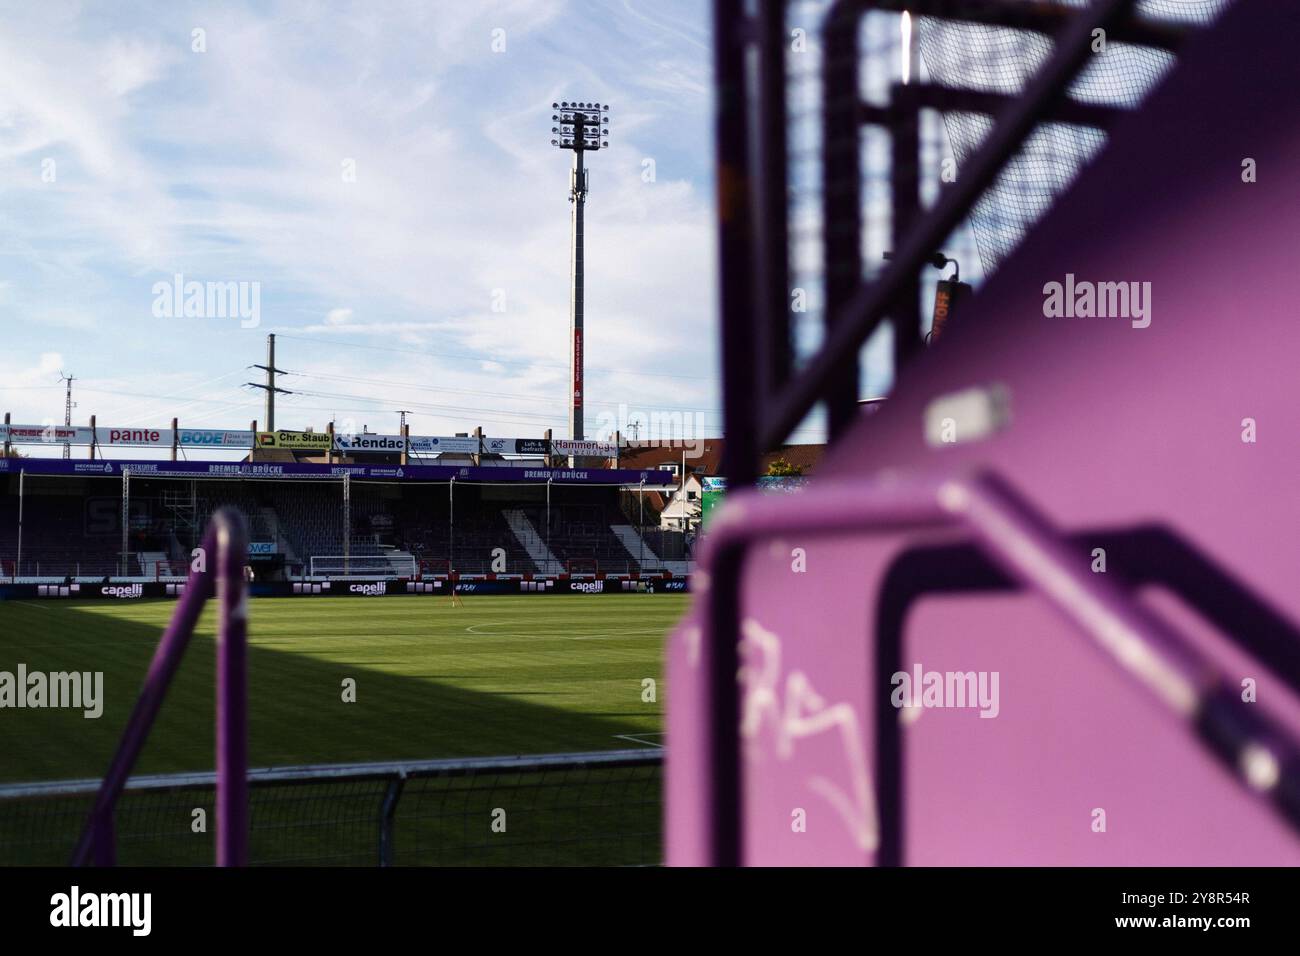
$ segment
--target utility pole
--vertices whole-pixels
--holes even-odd
[[[682,510],[682,525],[684,536],[689,532],[689,519],[687,507],[686,464],[686,453],[683,449],[681,461],[681,475],[680,494]]]
[[[554,113],[551,145],[573,151],[569,198],[572,208],[571,286],[571,407],[570,422],[571,440],[583,440],[583,331],[584,309],[584,210],[589,184],[584,162],[584,151],[608,148],[608,104],[571,102],[552,103]]]
[[[269,334],[267,341],[267,364],[249,366],[265,370],[266,374],[265,384],[251,383],[245,383],[249,387],[266,390],[265,414],[267,431],[275,431],[275,397],[276,393],[287,394],[293,394],[291,391],[279,388],[275,384],[275,375],[287,373],[275,367],[275,334]]]
[[[65,427],[71,427],[72,408],[78,407],[72,400],[72,383],[75,377],[61,372],[60,379],[66,382],[65,409]],[[63,459],[70,459],[70,442],[65,441],[63,448]]]
[[[409,431],[406,416],[412,412],[405,410],[399,410],[400,420],[400,432],[403,442],[402,451],[400,455],[399,462],[402,466],[408,465],[410,452]]]

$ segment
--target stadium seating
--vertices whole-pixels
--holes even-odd
[[[24,501],[22,563],[19,576],[73,577],[99,577],[121,574],[121,530],[111,534],[87,534],[83,500],[63,494],[55,495],[31,494]],[[6,497],[0,504],[0,562],[10,574],[18,557],[18,504],[16,498]],[[137,560],[133,560],[127,574],[137,575],[143,573]],[[144,542],[133,536],[131,547],[135,552]]]
[[[640,537],[643,531],[625,512],[616,488],[587,487],[556,490],[548,510],[544,490],[536,486],[456,484],[453,500],[446,485],[354,484],[350,486],[351,527],[346,529],[347,553],[353,557],[395,556],[395,567],[406,563],[408,555],[434,569],[452,564],[462,574],[486,574],[503,568],[494,558],[504,552],[504,574],[562,573],[572,565],[620,574],[674,567],[682,558],[680,536],[654,530],[643,548]],[[312,558],[342,557],[345,539],[343,491],[340,482],[220,481],[181,482],[141,477],[132,481],[128,576],[152,576],[159,561],[184,562],[217,509],[231,505],[248,518],[251,541],[272,544],[291,577],[310,573]],[[99,487],[65,485],[26,494],[23,574],[47,577],[121,575],[121,508],[116,494],[93,494]],[[8,572],[17,556],[17,499],[8,495],[0,500],[0,566]]]

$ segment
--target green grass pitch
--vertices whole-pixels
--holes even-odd
[[[686,608],[686,595],[467,596],[457,609],[445,597],[285,598],[250,601],[250,767],[633,749],[663,740],[665,637]],[[399,805],[396,863],[480,865],[638,863],[658,861],[658,771],[631,767],[594,777],[578,773],[540,778],[518,791],[509,780],[460,778],[410,781]],[[86,719],[80,710],[0,709],[0,783],[98,778],[106,769],[175,602],[0,602],[0,671],[103,671],[105,708],[99,719]],[[310,794],[291,787],[253,790],[253,862],[374,864],[375,817],[385,784],[340,784]],[[134,774],[211,770],[214,766],[215,607],[208,607],[168,695]],[[211,836],[196,838],[190,832],[190,808],[211,804],[211,791],[177,790],[157,798],[125,797],[118,814],[119,861],[186,865],[211,861]],[[85,799],[0,802],[0,863],[64,863],[88,806]],[[487,814],[503,801],[513,808],[509,839],[486,835]],[[344,680],[356,681],[356,701],[343,701]],[[655,700],[645,700],[645,679],[655,680]]]
[[[622,737],[661,733],[664,706],[663,647],[666,635],[686,607],[684,595],[630,595],[602,596],[470,596],[459,609],[438,597],[260,599],[250,602],[249,670],[250,767],[322,763],[599,750],[638,746]],[[99,671],[104,673],[104,713],[88,720],[78,710],[0,709],[5,745],[0,752],[0,783],[102,776],[122,731],[163,628],[176,605],[170,601],[119,602],[0,602],[0,670]],[[214,608],[208,607],[135,772],[142,773],[207,770],[214,768]],[[344,679],[356,680],[356,703],[342,701]],[[656,680],[656,701],[643,702],[643,679]]]

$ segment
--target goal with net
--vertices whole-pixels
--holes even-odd
[[[191,569],[190,562],[182,560],[159,560],[154,564],[155,582],[182,582],[187,580]]]
[[[570,577],[589,578],[597,578],[599,571],[599,563],[595,557],[588,557],[584,558],[571,558],[566,561],[566,571]]]
[[[381,579],[404,578],[415,578],[419,569],[413,555],[332,556],[313,556],[310,560],[309,573],[311,577]]]
[[[450,559],[440,558],[422,560],[419,563],[419,575],[421,580],[451,579],[453,572]]]

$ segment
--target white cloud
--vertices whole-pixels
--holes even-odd
[[[560,420],[567,390],[569,233],[566,168],[571,157],[548,146],[549,102],[579,93],[611,102],[614,148],[593,156],[587,238],[588,394],[591,401],[715,404],[713,251],[705,13],[691,4],[611,6],[600,14],[563,2],[411,3],[273,4],[266,11],[183,3],[135,23],[92,7],[56,5],[0,27],[0,171],[23,184],[8,192],[0,262],[0,325],[17,330],[11,349],[30,356],[56,345],[88,376],[113,377],[121,391],[164,394],[155,373],[161,367],[200,381],[261,360],[261,334],[279,330],[321,339],[321,345],[282,339],[276,362],[295,368],[339,367],[384,382],[436,382],[448,388],[555,395]],[[201,280],[261,282],[263,328],[251,335],[215,324],[149,325],[150,283],[176,271]],[[201,407],[241,425],[258,404],[233,378]],[[355,391],[393,406],[430,394],[371,384]],[[39,159],[48,152],[58,160],[57,183],[40,181]],[[415,349],[433,357],[340,347],[341,342]],[[447,401],[446,418],[471,413],[473,394]],[[166,416],[173,402],[160,398],[129,410]],[[189,51],[192,26],[206,29],[208,53]],[[655,157],[658,182],[641,181],[642,159]],[[506,30],[507,53],[491,52],[491,30]],[[496,288],[505,292],[507,312],[491,311]],[[320,426],[330,408],[302,409]],[[26,399],[44,409],[50,398],[31,391]],[[355,161],[355,183],[341,175],[348,159]]]

